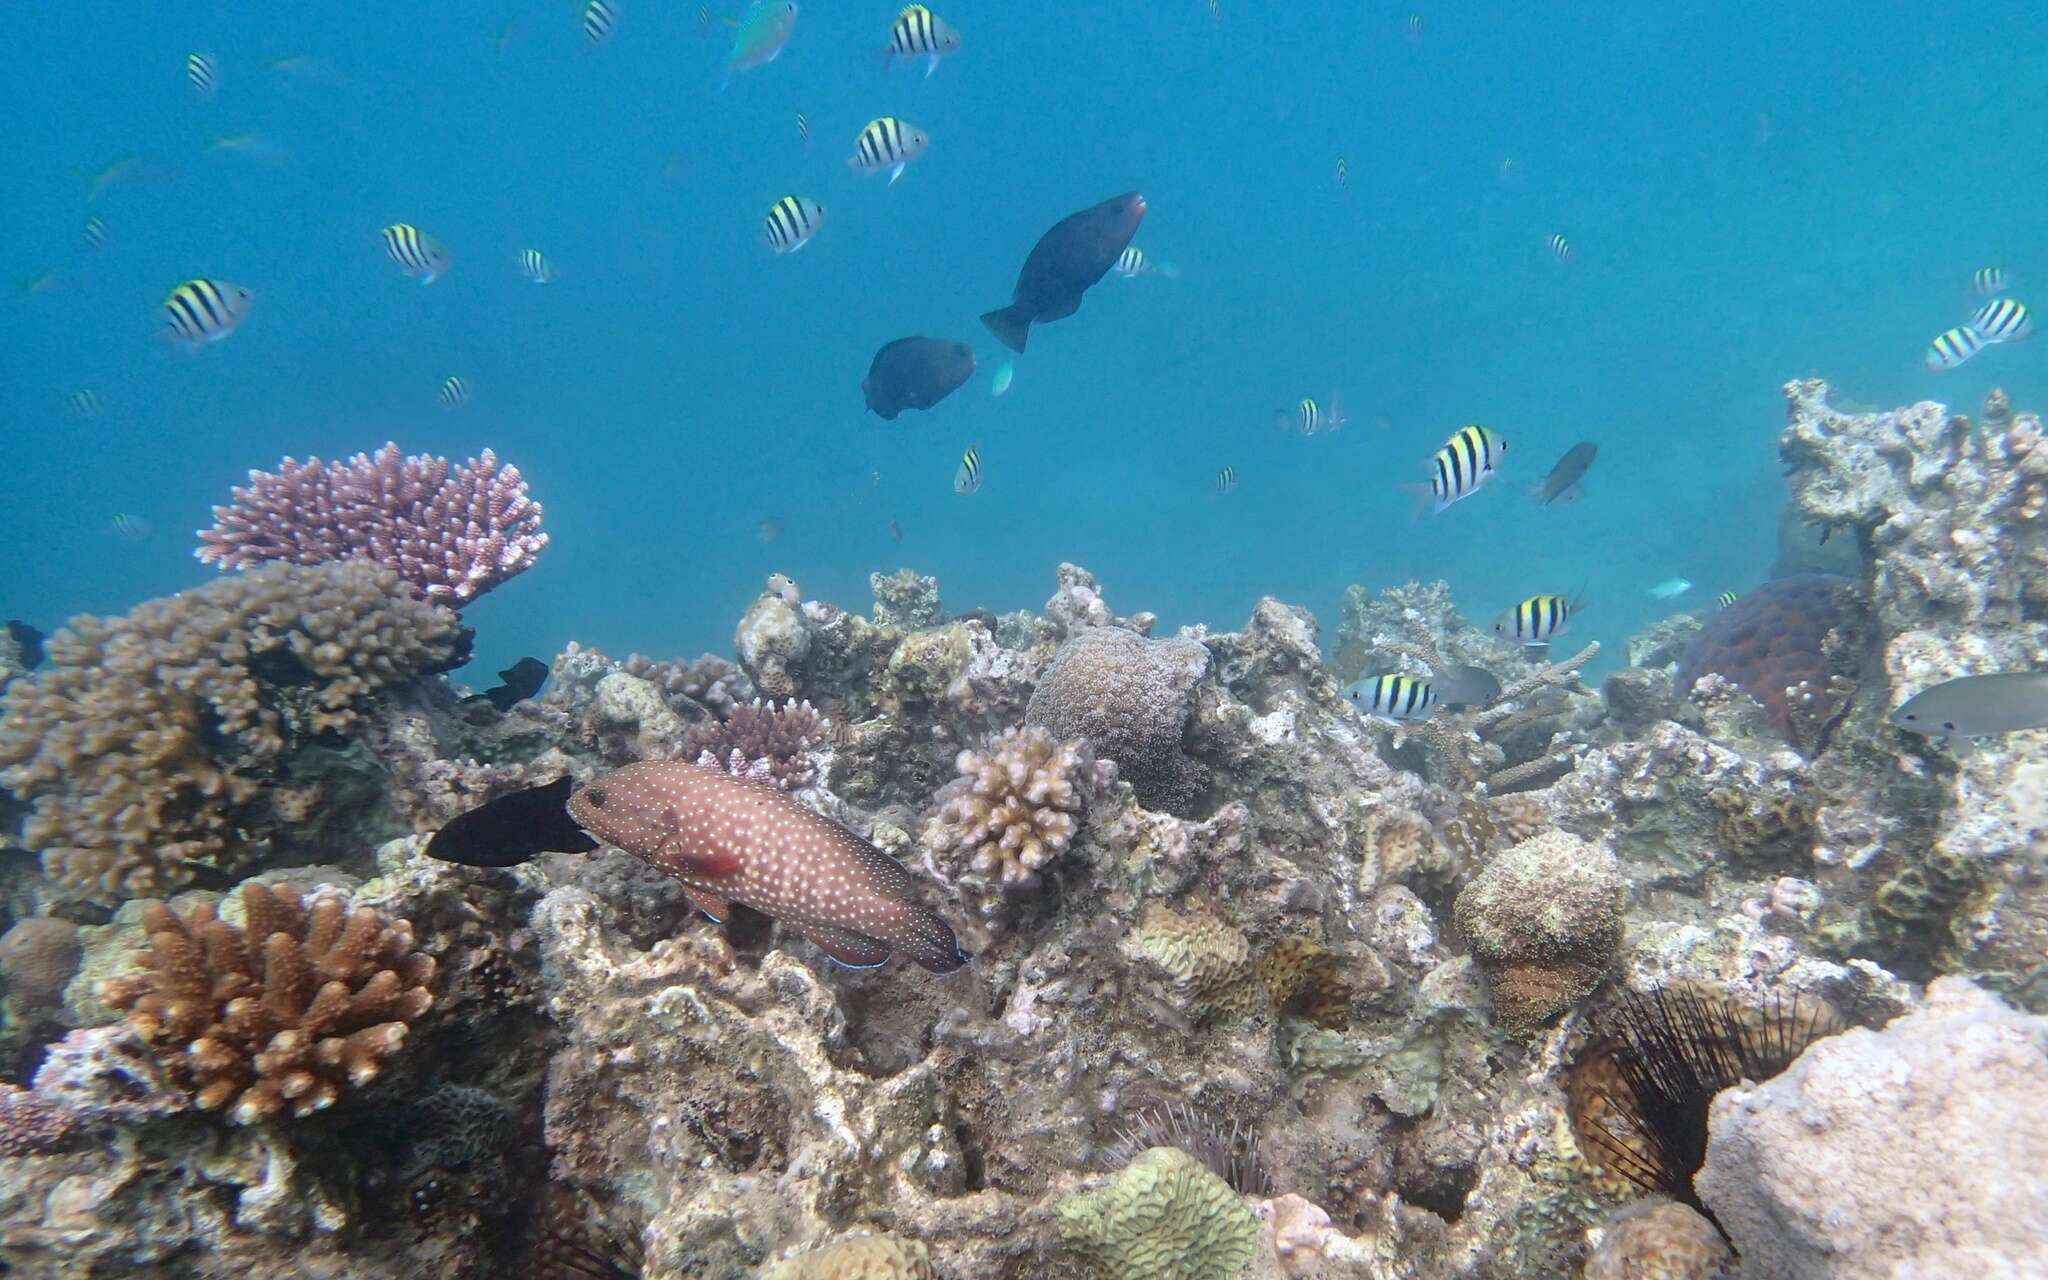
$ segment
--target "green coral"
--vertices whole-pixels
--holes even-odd
[[[1148,963],[1166,976],[1175,995],[1198,1015],[1246,1015],[1261,1002],[1247,936],[1227,921],[1203,909],[1182,915],[1156,902],[1149,904],[1122,944],[1125,954]]]
[[[1186,1152],[1159,1146],[1139,1154],[1106,1188],[1070,1197],[1054,1206],[1054,1221],[1062,1242],[1091,1263],[1100,1280],[1231,1280],[1253,1259],[1260,1230],[1254,1215],[1223,1180]]]

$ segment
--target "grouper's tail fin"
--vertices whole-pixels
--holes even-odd
[[[1006,346],[1019,354],[1025,351],[1031,317],[1021,305],[1013,305],[983,314],[980,318],[985,326]]]

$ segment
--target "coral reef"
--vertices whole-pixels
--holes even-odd
[[[1623,1210],[1605,1226],[1601,1242],[1582,1268],[1582,1280],[1721,1280],[1729,1274],[1733,1259],[1715,1224],[1688,1207],[1671,1201],[1644,1200]]]
[[[678,755],[738,775],[764,781],[784,790],[800,790],[818,779],[829,767],[830,722],[807,701],[778,705],[757,700],[733,706],[723,720],[701,723],[684,734]]]
[[[100,999],[125,1013],[130,1027],[164,1056],[173,1078],[202,1110],[222,1110],[233,1122],[247,1124],[289,1112],[300,1117],[332,1105],[345,1089],[360,1087],[379,1075],[384,1059],[402,1047],[410,1025],[433,1005],[434,959],[415,950],[409,921],[390,922],[371,909],[348,910],[337,896],[321,896],[306,906],[295,892],[249,883],[240,889],[241,927],[219,918],[208,902],[183,915],[156,903],[143,914],[149,942],[140,972],[103,983]]]
[[[77,927],[67,920],[50,917],[30,917],[18,921],[0,937],[0,979],[4,979],[6,998],[19,1008],[30,1010],[48,1009],[58,1004],[65,988],[77,971],[82,956]]]
[[[76,1113],[45,1096],[0,1082],[0,1157],[15,1157],[49,1149],[65,1140],[77,1123]]]
[[[1259,1226],[1253,1215],[1224,1182],[1188,1154],[1172,1148],[1153,1148],[1139,1155],[1106,1188],[1060,1202],[1053,1211],[1061,1240],[1091,1263],[1100,1280],[1229,1280],[1254,1258]]]
[[[1046,728],[1063,741],[1085,740],[1099,757],[1116,763],[1121,778],[1130,783],[1142,804],[1176,813],[1185,812],[1207,783],[1207,770],[1182,752],[1181,741],[1195,684],[1209,671],[1209,655],[1202,646],[1186,640],[1153,640],[1114,626],[1085,628],[1060,647],[1035,688],[1026,709],[1026,722]]]
[[[1252,963],[1250,945],[1244,934],[1217,914],[1205,909],[1182,913],[1156,902],[1147,905],[1136,926],[1121,944],[1128,955],[1147,964],[1166,980],[1175,1003],[1199,1015],[1242,1016],[1258,1003],[1257,969]]]
[[[1727,678],[1758,701],[1788,743],[1808,757],[1819,752],[1854,694],[1860,611],[1849,579],[1811,573],[1772,581],[1750,591],[1706,623],[1678,671],[1678,690],[1689,692],[1700,677],[1712,672]]]
[[[1115,775],[1114,766],[1096,762],[1085,749],[1059,741],[1043,729],[1032,727],[1005,731],[978,750],[962,751],[955,762],[961,776],[937,794],[937,813],[925,830],[924,845],[937,854],[960,851],[973,875],[1008,892],[1036,888],[1041,871],[1073,840],[1088,796],[1102,789]]]
[[[364,558],[390,569],[426,599],[464,605],[530,567],[549,540],[539,529],[542,513],[516,466],[501,466],[491,450],[452,468],[447,458],[402,455],[394,442],[371,454],[358,454],[344,464],[286,458],[275,475],[251,470],[249,485],[234,487],[232,503],[214,508],[215,527],[199,533],[198,558],[225,571],[277,561],[313,565]]]
[[[30,804],[20,842],[41,854],[45,871],[77,894],[108,901],[163,892],[189,882],[198,866],[231,867],[250,857],[254,834],[277,825],[263,789],[299,749],[358,729],[378,692],[466,660],[468,636],[448,610],[411,598],[392,571],[359,562],[308,566],[272,565],[141,606],[120,618],[79,617],[49,639],[49,665],[8,688],[0,721],[0,780]]]
[[[1621,942],[1624,887],[1614,855],[1566,832],[1550,832],[1516,845],[1496,858],[1457,896],[1456,921],[1486,971],[1495,1007],[1504,1025],[1517,1034],[1531,1032],[1587,996],[1598,984]]]
[[[837,1242],[772,1266],[762,1273],[762,1280],[937,1280],[925,1246],[890,1235],[866,1235]]]
[[[945,613],[940,601],[937,580],[902,568],[894,575],[870,574],[869,583],[874,604],[871,622],[878,627],[891,627],[906,632],[937,626],[944,620]]]
[[[2048,1220],[2048,1120],[2038,1103],[2048,1085],[2048,1018],[2020,1014],[1966,980],[1946,977],[1929,984],[1925,1005],[1879,1031],[1851,1030],[1815,1045],[1773,1081],[1729,1089],[1716,1099],[1699,1191],[1729,1234],[1748,1274],[1857,1280],[1900,1275],[2024,1274],[2010,1268],[2024,1259],[2040,1262],[2043,1223]]]
[[[801,665],[811,652],[812,635],[798,606],[771,589],[758,596],[735,629],[734,648],[739,663],[755,685],[771,700],[786,700],[796,697],[801,686]]]

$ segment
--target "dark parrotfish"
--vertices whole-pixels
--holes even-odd
[[[507,712],[518,702],[532,697],[539,692],[547,677],[549,670],[547,664],[533,657],[524,657],[498,673],[501,684],[484,690],[478,697],[488,701],[500,712]]]
[[[507,867],[524,863],[544,852],[582,853],[601,847],[601,843],[579,828],[566,811],[574,780],[566,775],[550,783],[514,792],[456,816],[431,837],[425,851],[431,857],[472,866]]]
[[[44,658],[44,634],[34,626],[18,620],[10,620],[5,623],[5,630],[8,638],[14,645],[20,665],[24,670],[33,670],[41,665]]]
[[[1076,313],[1084,293],[1110,270],[1131,240],[1147,209],[1143,196],[1133,191],[1064,218],[1042,236],[1027,257],[1014,288],[1012,305],[985,314],[980,318],[996,337],[1013,350],[1023,353],[1031,323],[1047,323]]]
[[[950,926],[915,897],[915,882],[900,864],[844,827],[812,811],[773,786],[682,761],[640,762],[612,771],[569,794],[568,779],[502,798],[455,819],[427,845],[428,855],[475,865],[509,865],[549,850],[576,852],[611,844],[680,879],[692,904],[716,921],[724,921],[737,901],[796,928],[834,960],[847,967],[872,968],[900,951],[934,973],[952,972],[967,961]],[[555,807],[552,817],[535,812],[545,804]]]
[[[904,408],[931,409],[970,378],[976,369],[972,348],[962,342],[925,337],[903,337],[887,343],[876,354],[862,386],[867,408],[886,420],[893,420]]]
[[[1558,461],[1543,482],[1531,488],[1530,493],[1541,503],[1547,505],[1562,498],[1566,502],[1575,501],[1581,493],[1577,485],[1592,463],[1597,452],[1597,446],[1589,442],[1581,442],[1571,447]]]

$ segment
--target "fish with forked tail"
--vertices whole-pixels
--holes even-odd
[[[1062,219],[1039,239],[1024,263],[1014,288],[1012,305],[983,314],[981,320],[999,340],[1016,352],[1024,352],[1030,325],[1064,318],[1078,311],[1083,294],[1115,266],[1147,211],[1143,196],[1132,191]]]
[[[898,950],[933,973],[953,972],[968,960],[949,925],[914,896],[914,880],[902,866],[867,841],[770,785],[681,760],[627,764],[571,792],[569,778],[499,798],[454,819],[428,842],[428,856],[471,865],[509,866],[548,851],[582,852],[608,843],[681,880],[692,905],[722,923],[736,901],[794,927],[838,964],[854,968],[877,968]]]

